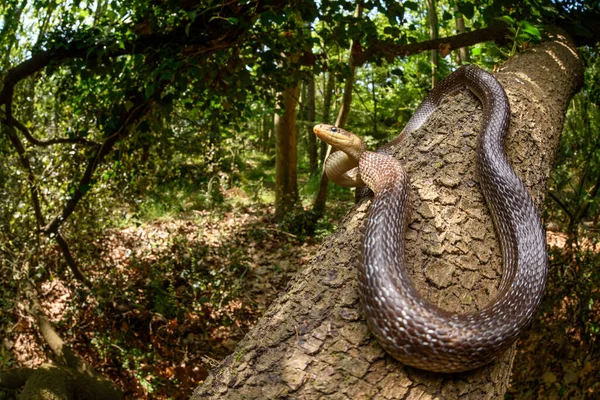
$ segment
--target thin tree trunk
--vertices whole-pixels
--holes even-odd
[[[297,176],[296,161],[297,163],[297,150],[296,146],[297,142],[296,129],[296,111],[298,90],[298,86],[286,89],[282,94],[284,106],[283,114],[280,112],[275,114],[276,156],[276,180],[275,184],[276,200],[276,218],[280,220],[296,205],[298,199]]]
[[[335,90],[335,75],[330,72],[327,75],[327,81],[325,87],[324,97],[323,112],[322,120],[326,123],[330,123],[330,117],[332,104],[332,100]],[[320,165],[323,166],[323,165],[327,151],[327,145],[324,141],[320,141]]]
[[[261,148],[263,153],[267,153],[267,149],[271,147],[269,145],[268,147],[269,139],[269,125],[270,119],[266,114],[265,109],[264,105],[262,110],[263,114],[261,120],[261,128],[262,132],[261,137]]]
[[[313,261],[293,279],[285,291],[239,344],[234,352],[211,371],[211,375],[193,394],[192,399],[335,398],[345,399],[374,398],[390,399],[401,398],[430,399],[435,398],[502,399],[510,380],[515,347],[489,365],[470,372],[458,374],[436,374],[405,367],[385,354],[368,330],[358,297],[355,264],[360,246],[363,221],[369,201],[357,205],[340,227],[323,245]],[[481,106],[473,96],[464,92],[448,99],[425,125],[393,150],[394,156],[402,161],[411,176],[413,211],[406,240],[408,269],[416,288],[430,301],[450,311],[462,312],[479,310],[492,300],[499,287],[501,258],[492,222],[479,190],[474,168],[476,147],[481,123]],[[547,180],[558,148],[564,117],[570,98],[582,84],[583,66],[572,44],[560,37],[510,59],[495,75],[506,89],[512,109],[512,120],[506,146],[509,160],[528,188],[541,213],[547,188]]]
[[[342,128],[345,127],[349,115],[352,99],[352,93],[356,67],[354,61],[354,55],[358,53],[358,44],[351,40],[350,53],[348,59],[348,63],[350,74],[345,82],[344,89],[343,98],[336,121],[335,126]],[[319,185],[319,189],[313,205],[313,211],[317,217],[321,216],[325,209],[329,179],[323,170],[321,174]],[[354,17],[359,19],[362,15],[362,6],[360,2],[356,6]],[[332,150],[328,145],[325,158],[327,157]]]
[[[345,127],[349,114],[352,101],[352,96],[356,66],[354,61],[355,55],[359,53],[358,43],[351,41],[350,52],[348,59],[348,65],[350,73],[345,82],[342,102],[338,114],[336,121],[335,126],[342,128]],[[359,19],[362,15],[362,5],[359,3],[356,7],[354,16]]]
[[[372,89],[373,111],[373,130],[372,134],[376,136],[377,136],[378,131],[377,118],[377,94],[375,82],[374,72],[375,71],[371,70],[371,83]]]
[[[457,54],[458,64],[469,63],[470,59],[469,54],[468,47],[462,47],[458,49]],[[461,14],[455,18],[456,26],[456,30],[458,34],[466,33],[464,18]],[[458,12],[458,7],[456,4],[453,11]]]
[[[426,0],[426,4],[428,12],[428,18],[430,30],[430,39],[434,40],[438,38],[438,21],[435,0]],[[437,74],[439,61],[438,58],[438,50],[430,50],[430,56],[432,75],[432,89],[437,83]]]
[[[307,83],[306,106],[307,111],[306,114],[308,141],[308,150],[310,174],[312,176],[316,174],[318,170],[318,164],[317,143],[316,136],[313,131],[313,126],[315,122],[315,81],[313,76]]]
[[[296,130],[296,135],[297,139],[302,139],[304,138],[301,131],[301,126],[305,123],[306,119],[306,105],[307,87],[306,83],[302,83],[299,87],[297,101],[296,126],[295,124]],[[305,143],[308,148],[307,141]]]
[[[55,355],[55,365],[46,364],[34,369],[19,369],[0,374],[0,387],[20,389],[23,385],[19,400],[65,399],[83,398],[90,399],[112,399],[117,400],[123,398],[123,392],[112,383],[96,371],[72,349],[68,346],[54,329],[49,319],[42,310],[33,287],[26,281],[24,287],[25,294],[29,301],[28,311],[37,323],[41,336]],[[82,392],[86,396],[81,396]]]

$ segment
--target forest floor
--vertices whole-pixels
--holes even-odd
[[[41,297],[43,305],[61,333],[83,357],[124,388],[128,399],[188,399],[195,387],[202,382],[211,366],[228,355],[300,268],[313,257],[319,247],[320,237],[299,236],[282,231],[273,220],[273,208],[262,205],[236,206],[230,211],[196,211],[180,218],[167,218],[108,231],[94,243],[97,256],[90,278],[96,283],[94,296],[84,289],[71,290],[58,277],[45,285]],[[600,311],[598,307],[598,272],[592,277],[589,290],[570,283],[586,272],[578,259],[578,272],[565,267],[565,260],[551,262],[550,280],[542,309],[529,332],[520,339],[513,373],[514,379],[507,398],[524,399],[591,398],[600,391],[598,376],[600,365],[598,352],[595,348]],[[40,345],[35,328],[28,318],[22,317],[6,339],[11,343],[21,365],[35,367],[47,361],[46,353]],[[347,208],[345,204],[334,211],[327,230],[333,229]],[[553,260],[558,260],[562,236],[550,233],[550,242],[555,244]],[[584,265],[593,266],[599,257],[587,255]]]
[[[274,207],[262,205],[236,206],[233,210],[195,211],[177,218],[167,218],[109,230],[95,242],[96,256],[93,268],[88,267],[86,272],[93,283],[95,296],[83,289],[73,290],[57,276],[43,286],[39,300],[59,332],[83,357],[124,389],[128,399],[188,399],[193,391],[205,378],[210,367],[229,354],[299,269],[313,257],[319,246],[319,234],[325,235],[335,227],[326,219],[314,236],[299,236],[282,230],[274,221]],[[6,340],[16,355],[18,364],[28,367],[36,367],[48,361],[48,354],[40,344],[36,327],[23,312]],[[349,206],[330,211],[338,221]]]
[[[506,399],[600,399],[600,352],[598,347],[600,336],[600,246],[596,234],[579,237],[579,247],[572,250],[568,249],[566,234],[554,232],[547,232],[550,260],[548,280],[544,297],[530,329],[519,338],[517,345],[517,353],[513,366],[513,377]]]

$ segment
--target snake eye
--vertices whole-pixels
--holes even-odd
[[[336,127],[331,127],[330,130],[332,132],[338,132],[338,128]]]

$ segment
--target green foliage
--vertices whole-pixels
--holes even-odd
[[[539,29],[525,20],[517,21],[509,16],[505,15],[497,19],[504,22],[509,26],[509,30],[512,35],[508,37],[514,42],[512,48],[509,53],[503,52],[506,57],[511,57],[515,55],[519,47],[523,48],[531,42],[539,42],[541,39],[541,33]]]
[[[585,248],[573,249],[552,247],[550,253],[549,279],[543,301],[527,337],[523,337],[519,343],[512,384],[506,399],[538,398],[593,398],[599,389],[597,377],[597,348],[600,337],[600,295],[597,289],[600,284],[600,272],[597,267],[600,260],[597,246],[598,242],[596,237],[594,241],[587,240]]]
[[[586,64],[585,77],[583,90],[574,97],[568,111],[556,168],[552,174],[550,184],[550,193],[553,200],[550,200],[549,219],[560,224],[563,230],[576,238],[579,230],[586,221],[597,224],[600,213],[600,202],[598,194],[600,187],[600,136],[600,83],[598,79],[600,64],[597,55],[597,49],[582,49],[582,54]]]

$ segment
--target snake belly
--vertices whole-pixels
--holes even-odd
[[[483,108],[483,120],[477,148],[476,165],[479,183],[493,219],[501,247],[503,262],[503,276],[497,296],[482,311],[466,313],[450,313],[428,302],[420,295],[412,284],[405,265],[405,245],[404,240],[410,208],[409,199],[410,179],[398,161],[382,153],[364,152],[359,160],[359,170],[362,179],[375,193],[367,215],[361,259],[358,269],[360,295],[370,330],[387,352],[406,365],[437,372],[458,372],[473,369],[488,363],[509,347],[525,327],[530,323],[543,295],[547,274],[547,254],[544,230],[534,204],[526,188],[509,164],[504,151],[504,141],[509,127],[510,107],[505,91],[493,76],[475,66],[463,66],[440,82],[420,105],[394,144],[421,126],[449,93],[468,87],[481,101]]]

